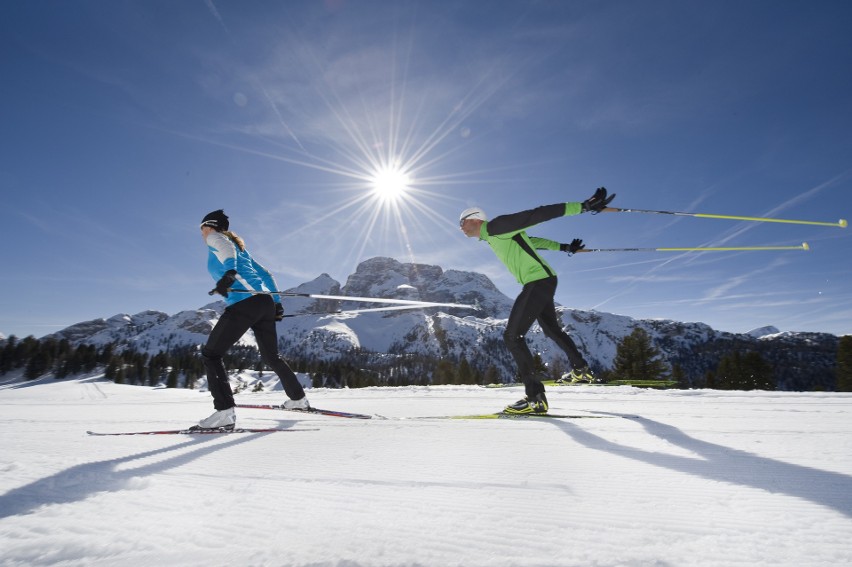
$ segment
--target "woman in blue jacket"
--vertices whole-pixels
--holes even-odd
[[[278,353],[276,322],[283,318],[283,307],[278,296],[262,295],[246,293],[252,291],[278,291],[274,278],[269,271],[252,258],[240,237],[229,230],[229,220],[222,209],[206,214],[200,225],[202,236],[208,248],[208,271],[216,282],[214,292],[225,297],[226,309],[212,330],[201,352],[208,378],[208,388],[214,400],[215,413],[197,423],[199,428],[214,428],[233,429],[236,420],[234,411],[235,403],[222,356],[250,329],[253,331],[262,360],[277,374],[289,399],[283,406],[292,409],[308,409],[309,405],[304,391],[295,374]]]

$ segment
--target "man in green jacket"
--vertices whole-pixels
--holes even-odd
[[[528,236],[525,231],[529,227],[563,216],[569,216],[587,212],[597,213],[605,210],[615,194],[608,196],[604,187],[597,189],[593,196],[582,202],[570,202],[544,206],[512,214],[498,216],[489,221],[481,208],[473,207],[461,212],[460,227],[466,236],[486,241],[495,253],[523,287],[512,308],[504,334],[504,340],[518,367],[518,373],[525,386],[525,398],[505,408],[504,412],[519,414],[548,412],[548,406],[544,385],[534,371],[534,360],[524,337],[534,322],[538,321],[545,335],[552,340],[566,353],[573,368],[570,377],[572,381],[593,381],[594,377],[587,363],[568,334],[563,331],[558,321],[555,309],[554,297],[557,286],[557,276],[552,267],[535,252],[542,249],[558,250],[572,254],[584,248],[582,240],[576,238],[569,244],[562,244],[551,240]]]

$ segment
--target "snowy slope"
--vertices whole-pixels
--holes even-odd
[[[453,566],[478,567],[785,565],[849,565],[852,555],[852,395],[694,391],[651,391],[619,387],[552,388],[548,393],[554,409],[607,417],[564,421],[346,420],[258,410],[238,410],[239,423],[246,426],[282,426],[286,433],[223,436],[87,437],[84,430],[118,431],[186,426],[211,412],[211,399],[205,392],[122,386],[92,376],[82,380],[14,382],[0,386],[0,565],[226,565],[342,567]],[[457,386],[308,391],[315,406],[380,414],[391,418],[493,411],[521,396],[517,388],[495,390]],[[238,394],[241,402],[281,402],[281,392]]]

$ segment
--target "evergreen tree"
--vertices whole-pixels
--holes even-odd
[[[194,390],[197,384],[198,379],[203,375],[203,372],[195,368],[189,369],[186,374],[186,379],[185,388]]]
[[[775,385],[772,368],[756,351],[750,351],[743,355],[738,350],[731,355],[723,357],[719,364],[716,374],[716,388],[726,390],[775,390]]]
[[[705,375],[704,387],[708,389],[716,389],[716,374],[712,371],[708,370]]]
[[[650,337],[646,331],[637,327],[632,333],[624,338],[617,347],[615,362],[614,375],[615,379],[630,380],[655,380],[663,378],[667,371],[667,366],[660,358],[661,352],[651,344]]]
[[[114,350],[114,343],[109,343],[104,346],[99,355],[98,359],[98,363],[103,364],[109,364],[113,358]]]
[[[844,392],[852,391],[852,335],[845,335],[839,339],[837,358],[837,390]]]
[[[533,357],[533,372],[538,376],[547,375],[548,369],[539,353],[535,353]]]
[[[61,372],[57,370],[57,377],[64,376],[80,374],[84,369],[86,353],[88,352],[88,348],[85,344],[71,350],[63,362]]]
[[[71,346],[68,340],[63,338],[56,346],[56,352],[55,356],[58,358],[64,358],[70,355],[74,349]]]
[[[126,371],[125,366],[122,362],[116,371],[116,375],[113,381],[117,384],[126,384]]]
[[[486,385],[489,384],[498,383],[500,380],[500,373],[495,365],[492,364],[488,366],[482,379],[482,383]]]
[[[65,356],[57,359],[54,364],[54,377],[58,379],[64,378],[71,374],[70,369],[70,362],[71,360],[69,356]]]
[[[26,366],[29,364],[30,360],[40,349],[40,342],[31,335],[16,343],[12,356],[12,368],[21,368]]]
[[[81,366],[81,370],[85,372],[91,372],[97,367],[98,361],[98,357],[97,348],[93,345],[82,345],[76,350],[80,354]]]
[[[136,377],[136,383],[145,385],[156,386],[156,375],[151,375],[149,372],[149,357],[147,353],[141,353],[134,356],[135,373]]]
[[[722,358],[717,367],[714,388],[722,390],[735,390],[740,377],[739,371],[740,361],[740,355],[739,351],[735,351],[732,355],[726,356]]]
[[[17,343],[17,338],[15,335],[11,335],[7,340],[0,354],[0,376],[14,369],[14,355]]]
[[[458,374],[458,384],[476,384],[476,378],[473,370],[468,362],[466,358],[463,357],[459,365]]]
[[[53,362],[52,349],[52,344],[44,348],[37,348],[32,354],[28,360],[24,374],[26,378],[31,380],[39,377],[48,371],[51,367]]]
[[[180,374],[178,368],[172,368],[167,377],[166,382],[166,388],[175,388],[178,386],[179,376]]]
[[[454,384],[457,380],[457,373],[453,364],[447,360],[443,359],[438,362],[433,375],[433,384],[440,385]]]
[[[111,356],[108,361],[107,365],[104,372],[104,376],[108,379],[115,381],[118,375],[118,370],[121,364],[121,362],[118,356]]]
[[[547,371],[547,377],[552,380],[558,380],[568,371],[564,362],[561,357],[558,357],[553,360]]]
[[[685,389],[689,387],[688,381],[682,366],[678,364],[673,364],[670,379],[675,381],[678,388]]]

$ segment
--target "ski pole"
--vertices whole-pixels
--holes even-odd
[[[406,305],[413,306],[413,308],[434,307],[449,307],[471,309],[479,309],[476,305],[470,305],[453,303],[431,302],[416,300],[410,300],[386,298],[379,298],[314,294],[276,291],[277,292],[257,290],[242,290],[228,289],[228,292],[239,293],[246,293],[254,295],[276,295],[284,297],[305,297],[309,298],[372,303]]]
[[[322,312],[308,312],[292,314],[285,314],[284,318],[293,317],[306,316],[313,315],[317,316],[338,315],[345,315],[366,313],[375,312],[387,311],[410,310],[431,307],[428,305],[399,305],[394,306],[371,308]],[[461,306],[465,308],[469,306]]]
[[[648,248],[586,248],[576,251],[578,252],[701,252],[724,251],[772,251],[801,250],[806,251],[810,250],[810,246],[804,241],[801,245],[795,246],[762,246],[740,247],[670,247]]]
[[[698,213],[678,212],[654,210],[619,208],[609,207],[603,210],[606,212],[628,212],[658,214],[704,218],[708,218],[760,222],[770,222],[792,224],[798,224],[824,226],[846,228],[848,224],[846,219],[841,219],[837,222],[829,222],[773,218],[725,215]]]

